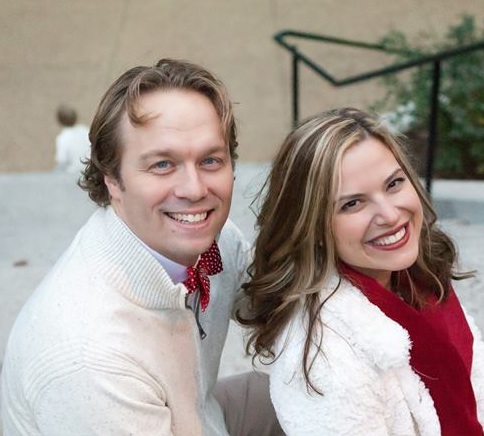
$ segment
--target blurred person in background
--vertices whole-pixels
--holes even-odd
[[[78,123],[78,117],[75,109],[66,105],[60,105],[56,112],[56,117],[59,124],[62,128],[55,141],[55,170],[73,173],[79,176],[84,168],[84,161],[89,157],[90,153],[89,128],[82,124]]]

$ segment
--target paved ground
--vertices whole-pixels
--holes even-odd
[[[68,244],[78,229],[94,209],[86,194],[76,186],[72,177],[61,173],[25,173],[21,174],[0,174],[0,358],[2,358],[8,333],[15,317],[22,304]],[[475,279],[455,284],[464,306],[475,316],[480,327],[484,330],[484,251],[482,247],[484,240],[484,182],[462,182],[436,181],[433,186],[434,201],[442,216],[441,224],[453,237],[459,245],[463,268],[481,270]],[[236,183],[231,216],[251,240],[254,235],[254,216],[249,207],[251,200],[260,186],[268,165],[239,163],[236,172]],[[231,327],[219,374],[226,375],[244,370],[250,366],[250,360],[242,355],[242,334],[236,326]]]

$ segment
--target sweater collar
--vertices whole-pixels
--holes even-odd
[[[150,247],[136,235],[134,233],[128,226],[116,213],[113,208],[113,211],[129,233],[131,233],[134,238],[138,240],[140,244],[146,248],[155,258],[165,270],[173,282],[176,284],[181,282],[187,278],[187,267],[172,260],[164,256]]]
[[[140,241],[127,227],[110,206],[96,210],[82,231],[89,233],[88,237],[81,239],[86,257],[91,263],[94,271],[111,286],[136,304],[151,309],[176,308],[185,308],[186,288],[181,283],[175,284],[160,263],[145,247]]]

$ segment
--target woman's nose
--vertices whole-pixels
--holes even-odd
[[[376,205],[375,216],[375,223],[379,225],[392,225],[397,223],[399,219],[399,210],[397,206],[387,199],[379,201]]]

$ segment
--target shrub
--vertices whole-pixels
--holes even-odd
[[[477,50],[466,54],[458,55],[441,62],[440,92],[439,97],[438,132],[434,168],[436,177],[449,178],[484,178],[484,50]],[[414,141],[415,153],[420,157],[425,155],[422,149],[426,147],[427,130],[429,115],[433,64],[411,69],[405,73],[395,74],[384,77],[381,82],[387,91],[385,98],[374,105],[373,109],[380,111],[391,110],[387,117],[397,126],[403,126],[404,132]],[[420,35],[416,42],[411,43],[402,32],[394,30],[383,37],[380,42],[394,57],[395,61],[401,62],[410,60],[420,56],[483,41],[484,31],[477,29],[475,19],[468,15],[463,15],[459,23],[450,27],[442,40],[430,35]]]

